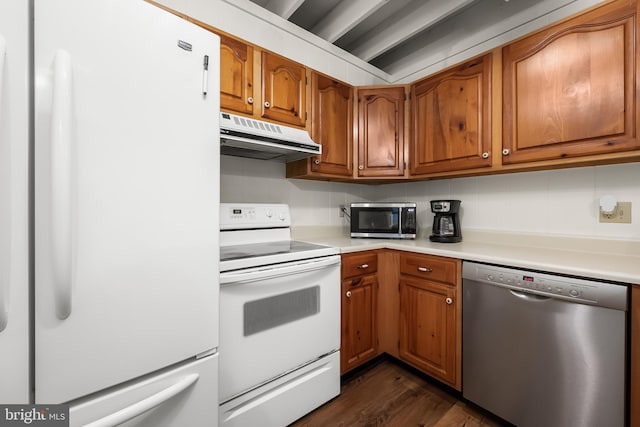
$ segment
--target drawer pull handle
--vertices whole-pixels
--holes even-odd
[[[417,267],[418,271],[423,272],[429,272],[429,273],[433,271],[433,269],[425,267]]]
[[[453,303],[453,299],[449,297],[447,299],[446,297],[446,302],[449,306],[450,305]]]
[[[369,265],[367,264],[363,264],[356,267],[359,269],[365,269],[369,267]]]

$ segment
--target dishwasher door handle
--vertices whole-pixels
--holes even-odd
[[[519,298],[529,301],[536,302],[545,301],[551,299],[552,299],[552,297],[533,294],[530,294],[518,291],[512,290],[510,288],[509,292],[513,295]]]

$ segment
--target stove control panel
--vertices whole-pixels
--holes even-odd
[[[220,208],[220,229],[225,230],[267,228],[273,228],[290,227],[291,221],[289,206],[285,204],[255,204],[239,203],[235,204],[229,203],[221,203]]]

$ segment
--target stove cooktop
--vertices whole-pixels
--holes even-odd
[[[222,272],[227,271],[260,266],[308,259],[339,254],[339,249],[333,247],[293,240],[288,240],[284,241],[276,241],[257,243],[223,246],[220,249],[220,266]]]

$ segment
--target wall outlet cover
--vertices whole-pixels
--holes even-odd
[[[611,214],[605,214],[599,209],[599,223],[624,223],[631,224],[631,202],[618,202],[614,210]]]

